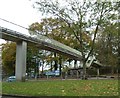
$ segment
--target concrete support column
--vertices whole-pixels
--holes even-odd
[[[17,82],[18,81],[25,81],[26,71],[26,58],[27,46],[27,42],[23,41],[19,42],[17,42],[16,55],[16,68],[15,73]]]
[[[97,68],[97,75],[98,77],[100,73],[99,72],[99,68]]]
[[[98,67],[97,69],[97,79],[98,79],[100,74],[99,69]]]

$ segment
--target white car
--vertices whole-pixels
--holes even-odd
[[[9,82],[12,82],[16,81],[16,76],[12,76],[8,77],[9,78],[5,81]]]

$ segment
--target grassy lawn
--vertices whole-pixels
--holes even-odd
[[[51,80],[47,81],[40,81],[18,82],[10,82],[12,83],[4,82],[2,84],[2,93],[5,94],[19,95],[38,96],[118,96],[118,80],[52,80],[54,81]]]

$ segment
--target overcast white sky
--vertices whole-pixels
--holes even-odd
[[[0,0],[0,18],[2,18],[17,24],[22,26],[27,27],[31,24],[35,22],[40,21],[41,15],[37,10],[38,9],[34,9],[32,6],[32,2],[28,0]],[[0,26],[5,26],[5,23],[2,23],[2,21],[0,21]],[[0,39],[0,43],[4,42],[4,41]]]

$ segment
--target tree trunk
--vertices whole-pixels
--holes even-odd
[[[120,32],[120,28],[119,26],[118,33],[118,62],[117,66],[118,70],[118,79],[120,75],[120,34],[119,30]],[[120,21],[119,24],[117,25],[120,25]],[[119,17],[120,19],[120,14]],[[120,9],[119,10],[120,12]]]
[[[42,70],[41,75],[43,78],[43,74],[44,68],[43,70],[44,66],[44,62],[43,60]]]
[[[69,67],[70,65],[70,59],[69,61]]]
[[[55,52],[54,55],[55,59],[54,70],[57,70],[58,66],[58,61],[56,60],[57,54]]]
[[[77,60],[74,60],[74,68],[78,67],[76,66],[77,64]]]
[[[55,59],[54,70],[57,70],[58,66],[58,63]]]
[[[83,61],[83,75],[82,79],[84,80],[88,79],[86,77],[86,63],[87,62]]]
[[[114,73],[114,67],[112,67],[111,72],[112,76]]]
[[[59,64],[60,64],[59,68],[60,74],[61,76],[61,72],[62,64],[62,58],[60,56],[59,60]]]
[[[52,71],[52,59],[50,63],[51,66],[50,71]]]

